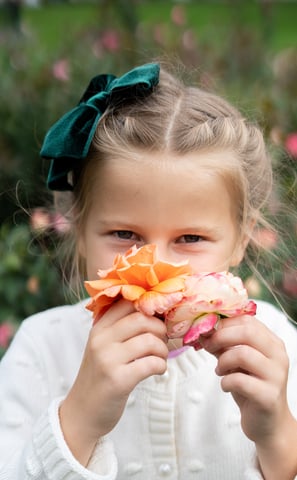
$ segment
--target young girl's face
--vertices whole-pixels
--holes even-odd
[[[231,153],[224,152],[202,153],[194,153],[176,156],[166,153],[157,153],[143,152],[134,157],[110,159],[99,164],[95,188],[91,192],[91,204],[84,231],[80,239],[79,246],[80,254],[85,258],[88,279],[97,279],[97,269],[106,269],[111,267],[114,258],[117,253],[123,253],[133,245],[156,244],[159,260],[177,262],[188,260],[195,272],[223,271],[239,263],[244,253],[244,245],[239,240],[239,229],[235,219],[234,199],[232,199],[222,178],[205,167],[200,167],[216,156],[222,161]]]

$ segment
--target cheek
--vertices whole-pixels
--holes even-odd
[[[98,278],[97,272],[100,266],[100,258],[98,258],[98,253],[95,241],[94,243],[88,234],[87,235],[83,235],[79,237],[78,244],[78,253],[85,263],[86,271],[86,275],[88,279],[93,280]]]
[[[115,253],[110,251],[104,241],[97,239],[95,240],[93,237],[93,241],[89,239],[89,241],[82,244],[83,246],[82,250],[86,264],[87,275],[89,280],[95,280],[99,278],[97,273],[99,269],[102,270],[110,269],[112,267],[115,255]]]
[[[228,263],[218,256],[214,254],[206,254],[208,255],[194,257],[190,259],[190,264],[193,269],[194,273],[205,273],[209,272],[222,271],[228,269]]]

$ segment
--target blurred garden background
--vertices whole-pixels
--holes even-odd
[[[273,230],[262,229],[257,232],[258,243],[263,247],[264,259],[261,269],[262,282],[246,264],[240,272],[252,297],[279,301],[293,320],[297,321],[297,30],[297,2],[284,0],[174,1],[157,0],[37,1],[0,0],[0,63],[1,67],[0,104],[0,358],[21,321],[30,314],[68,301],[72,290],[64,283],[56,248],[68,228],[67,221],[53,211],[51,195],[44,186],[49,163],[40,159],[39,151],[45,132],[58,117],[76,104],[91,76],[108,72],[120,74],[136,65],[159,57],[185,66],[193,71],[192,80],[223,95],[233,102],[249,117],[256,119],[263,129],[272,153],[277,183],[267,214],[285,235],[281,236]],[[276,296],[267,288],[266,281]]]

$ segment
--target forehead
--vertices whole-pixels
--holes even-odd
[[[180,217],[187,218],[196,214],[205,219],[211,214],[212,220],[220,223],[221,216],[233,218],[234,200],[229,191],[228,184],[220,173],[219,165],[223,162],[227,163],[231,161],[229,152],[197,153],[175,156],[169,153],[143,152],[135,152],[127,157],[105,159],[98,167],[96,173],[96,179],[91,194],[92,211],[102,214],[112,215],[116,212],[119,215],[126,212],[139,212],[140,216],[151,216],[153,221],[168,222],[163,212],[171,212],[171,217],[175,221]]]

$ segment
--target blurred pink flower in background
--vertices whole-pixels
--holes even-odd
[[[50,228],[51,222],[51,217],[49,212],[44,208],[39,207],[34,209],[31,215],[30,220],[30,225],[32,230],[34,231],[43,232]]]
[[[6,322],[0,325],[0,347],[3,348],[7,348],[11,339],[13,336],[15,332],[15,330],[13,326],[10,323]]]
[[[55,231],[62,234],[67,233],[70,229],[70,224],[69,222],[62,214],[58,213],[54,213],[52,216],[52,225]]]
[[[185,12],[183,7],[179,5],[175,6],[174,6],[171,11],[171,19],[174,24],[178,26],[182,26],[186,23]]]
[[[53,64],[52,71],[53,76],[58,80],[65,82],[69,81],[70,76],[69,69],[69,61],[66,59],[62,59],[57,61]]]
[[[285,267],[284,271],[283,280],[283,288],[286,293],[290,295],[295,296],[297,297],[297,269],[295,269],[291,267]]]
[[[266,228],[260,228],[255,230],[253,237],[254,241],[261,247],[267,250],[271,250],[276,247],[278,241],[278,237],[277,233],[273,231]]]
[[[289,155],[293,156],[293,157],[297,158],[297,132],[295,132],[288,135],[285,141],[285,147]]]
[[[103,32],[101,38],[101,43],[104,49],[110,52],[115,52],[119,50],[120,46],[120,40],[119,35],[117,31],[113,29],[108,29]]]
[[[38,233],[45,233],[50,230],[53,230],[60,234],[67,233],[70,229],[70,224],[68,220],[61,214],[57,212],[53,213],[49,211],[43,207],[36,207],[32,212],[30,219],[30,225],[32,230]]]

